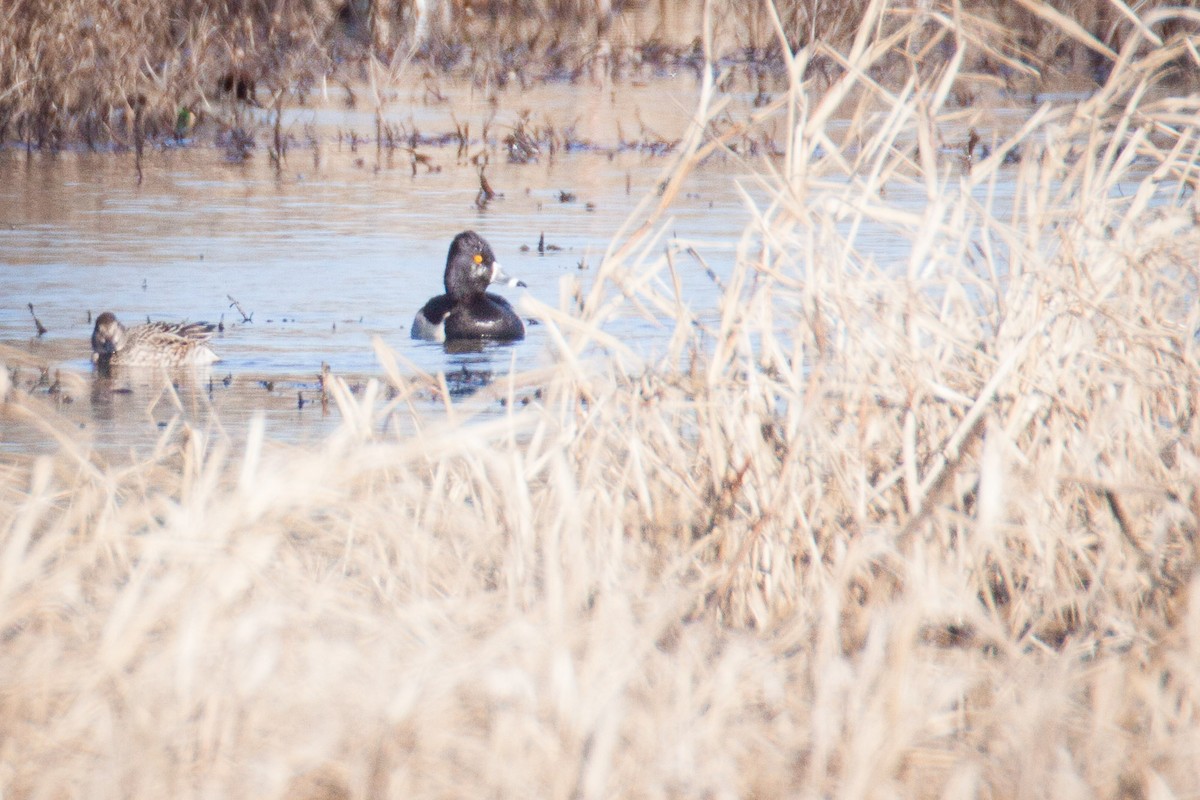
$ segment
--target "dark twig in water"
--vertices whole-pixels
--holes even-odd
[[[969,173],[973,165],[976,149],[979,144],[981,137],[973,126],[969,131],[968,138],[964,147],[964,152],[961,158],[961,162],[965,171]]]
[[[322,362],[321,368],[321,372],[318,378],[321,395],[322,416],[326,416],[329,412],[329,405],[328,382],[331,371],[330,365],[326,362]]]
[[[386,126],[382,114],[382,109],[378,102],[378,97],[374,115],[375,129],[376,160],[377,164],[381,158],[384,141],[384,131]]]
[[[427,173],[432,172],[440,172],[440,168],[434,163],[432,158],[426,154],[417,152],[415,149],[405,148],[410,154],[412,174],[415,178],[417,174],[418,166],[423,166]]]
[[[722,281],[699,253],[693,247],[688,247],[686,252],[698,261],[709,278],[715,283],[717,287],[723,291],[725,288]]]
[[[144,114],[146,99],[144,95],[139,94],[131,101],[134,108],[134,132],[135,162],[137,178],[137,185],[141,185],[143,181],[143,171],[142,164],[145,133]]]
[[[486,208],[488,202],[499,196],[493,189],[487,179],[482,165],[479,172],[480,184],[480,190],[476,199],[476,204],[478,208],[482,209]]]
[[[469,123],[459,123],[452,113],[452,118],[455,128],[454,138],[457,140],[458,144],[456,157],[461,161],[467,158],[469,146]]]
[[[227,293],[227,297],[231,303],[230,307],[235,308],[242,317],[242,323],[252,323],[253,312],[247,315],[243,308],[237,300]]]
[[[28,307],[35,324],[37,331],[37,336],[40,337],[44,335],[47,331],[47,330],[37,317],[35,313],[32,303],[27,303]]]
[[[285,92],[281,89],[273,92],[273,109],[274,113],[273,136],[273,146],[269,153],[270,160],[275,168],[277,178],[282,172],[282,164],[286,154],[286,138],[282,130],[281,120],[282,116],[282,106]]]

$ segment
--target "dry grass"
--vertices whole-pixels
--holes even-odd
[[[708,127],[723,105],[711,82],[664,185],[610,250],[587,292],[565,285],[563,308],[537,308],[557,345],[555,366],[497,389],[535,401],[497,418],[457,406],[410,438],[388,433],[387,418],[405,411],[414,379],[379,350],[395,399],[335,390],[345,425],[318,448],[298,450],[264,441],[258,430],[240,453],[196,430],[145,462],[116,467],[64,440],[62,453],[0,471],[0,786],[6,797],[768,797],[1170,797],[1194,792],[1200,736],[1200,605],[1194,573],[1200,478],[1197,427],[1197,101],[1152,90],[1165,65],[1196,57],[1190,42],[1146,51],[1130,40],[1102,92],[1078,106],[1043,106],[1017,134],[969,160],[962,145],[973,120],[946,107],[961,56],[891,92],[867,76],[911,30],[881,42],[866,25],[831,86],[803,80],[810,50],[788,58],[791,89],[760,114],[787,122],[787,153],[759,175],[770,202],[748,206],[746,232],[715,323],[695,320],[673,287],[691,262],[661,237],[673,197],[706,153],[723,146]],[[633,306],[675,329],[669,352],[647,364],[603,333],[605,321]],[[912,249],[906,264],[876,264],[859,238],[880,225]],[[4,414],[57,424],[34,399],[0,383]],[[849,108],[850,128],[834,139],[826,121]],[[924,204],[889,201],[899,191],[924,193]]]
[[[225,78],[248,74],[280,89],[302,76],[291,60],[302,57],[307,69],[322,69],[323,30],[321,14],[299,10],[299,4],[279,4],[283,10],[272,13],[274,4],[207,1],[160,3],[100,3],[93,0],[13,0],[0,11],[0,142],[18,140],[30,147],[55,147],[79,141],[90,146],[112,143],[132,146],[146,138],[162,137],[173,133],[180,110],[210,107],[222,91]]]
[[[1103,82],[1121,43],[1142,37],[1143,45],[1178,40],[1197,26],[1173,16],[1149,31],[1139,22],[1162,1],[1139,4],[1141,18],[1106,0],[1082,0],[1060,10],[1039,0],[973,3],[965,13],[956,2],[915,9],[901,3],[884,15],[874,14],[865,0],[849,3],[779,0],[778,6],[729,0],[644,3],[613,0],[343,0],[291,2],[199,0],[141,3],[88,0],[12,0],[0,8],[0,145],[19,142],[29,149],[72,146],[140,148],[144,142],[202,133],[201,141],[253,141],[243,101],[277,111],[283,102],[302,104],[319,87],[369,85],[374,93],[448,76],[469,79],[492,93],[545,80],[641,79],[668,72],[703,72],[706,56],[721,65],[737,67],[728,76],[765,96],[786,88],[788,53],[808,46],[814,52],[808,68],[828,82],[844,74],[843,54],[868,19],[877,37],[906,29],[908,42],[873,63],[874,79],[898,89],[914,70],[937,70],[956,45],[966,50],[958,97],[966,102],[988,87],[1000,86],[1010,93],[1034,93],[1056,85],[1067,74],[1084,74]],[[698,21],[707,7],[713,22],[707,54],[702,47]],[[961,38],[955,46],[947,42],[945,20],[954,17]]]

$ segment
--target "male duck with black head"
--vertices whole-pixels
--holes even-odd
[[[416,315],[411,330],[411,338],[439,342],[496,340],[511,341],[523,339],[525,332],[523,323],[505,299],[486,290],[492,283],[524,287],[524,283],[507,276],[496,261],[491,246],[475,231],[465,231],[456,236],[449,249],[444,276],[445,293],[430,299]]]

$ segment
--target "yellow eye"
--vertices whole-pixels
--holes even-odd
[[[473,258],[475,264],[481,264],[484,260],[482,254],[475,254]]]

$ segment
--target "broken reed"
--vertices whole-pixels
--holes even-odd
[[[704,4],[698,0],[667,4],[559,1],[456,3],[445,0],[395,3],[319,0],[309,3],[229,3],[218,0],[110,4],[89,0],[13,0],[0,14],[0,143],[20,142],[32,150],[80,143],[90,147],[117,145],[140,149],[144,138],[187,137],[198,118],[222,132],[241,131],[240,115],[222,106],[226,97],[242,102],[279,104],[284,94],[299,102],[326,80],[351,85],[375,81],[376,64],[386,64],[393,83],[409,58],[447,77],[468,78],[491,90],[538,81],[646,77],[682,69],[699,73],[705,62],[699,45]],[[967,14],[950,5],[932,8],[910,32],[909,46],[877,64],[881,79],[900,85],[906,80],[913,60],[945,56],[928,37],[950,18],[979,22],[968,36],[973,52],[966,68],[989,81],[999,79],[1022,92],[1082,66],[1103,79],[1114,53],[1131,35],[1136,23],[1099,0],[1074,3],[1065,15],[1035,0],[1029,4],[976,3]],[[845,49],[860,29],[868,6],[863,0],[834,6],[796,0],[767,4],[716,0],[712,5],[711,57],[722,66],[737,66],[763,99],[785,81],[786,50],[815,47],[811,68],[829,79],[842,69],[834,54]],[[913,12],[899,8],[875,20],[881,33],[905,25]],[[1168,40],[1195,30],[1173,18],[1157,34]]]
[[[1195,550],[1200,517],[1197,352],[1197,99],[1153,90],[1165,64],[1191,56],[1182,44],[1144,51],[1128,41],[1100,92],[1078,105],[1041,105],[1014,134],[976,129],[986,149],[967,153],[968,121],[949,104],[961,50],[938,73],[893,93],[867,78],[891,45],[864,32],[832,84],[803,79],[807,50],[786,66],[796,82],[761,117],[786,120],[786,153],[762,171],[716,315],[694,315],[678,287],[693,243],[669,240],[671,200],[719,139],[710,134],[724,104],[711,79],[675,162],[594,271],[593,287],[565,285],[560,307],[535,307],[554,349],[549,367],[498,382],[503,414],[447,401],[444,418],[429,418],[420,397],[446,380],[397,365],[396,353],[377,347],[394,398],[328,381],[343,426],[312,449],[273,445],[254,422],[243,450],[179,420],[152,458],[108,464],[79,444],[78,432],[0,378],[6,421],[42,425],[61,453],[0,471],[0,718],[6,722],[6,792],[136,797],[180,793],[254,797],[459,796],[1015,796],[1180,795],[1194,787],[1200,653]],[[648,362],[606,331],[609,320],[637,310],[674,331],[668,352]],[[868,243],[883,231],[895,239],[886,261]],[[412,413],[415,434],[393,422]]]

